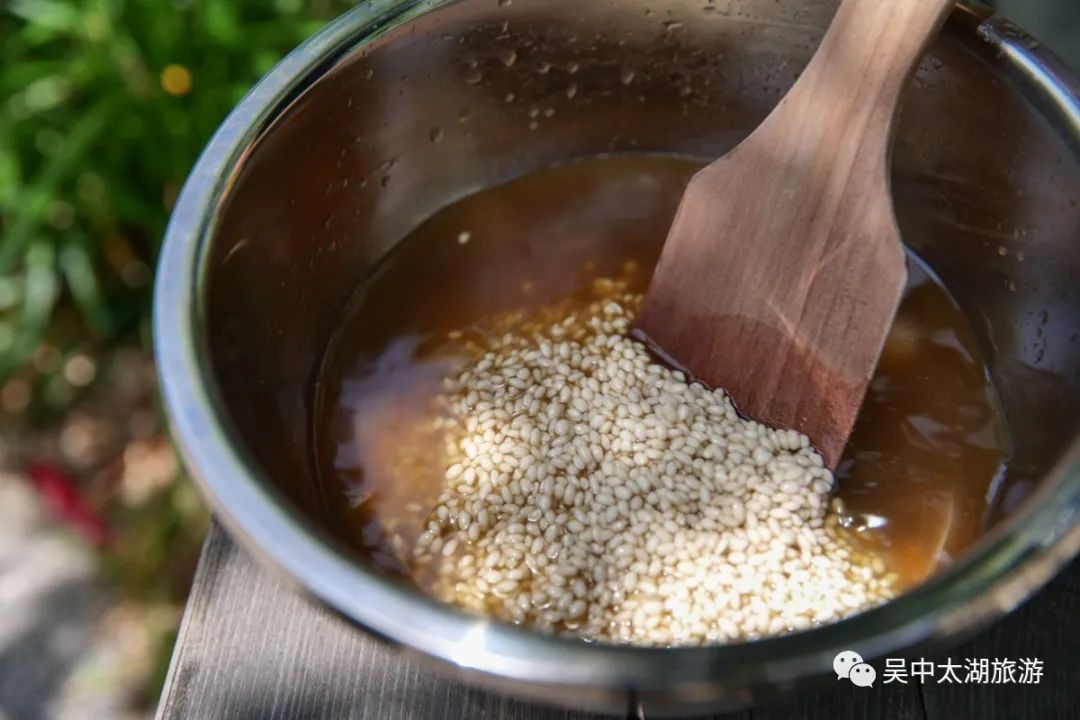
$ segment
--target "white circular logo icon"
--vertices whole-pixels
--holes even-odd
[[[849,674],[849,678],[854,685],[861,687],[871,687],[876,679],[876,669],[864,662],[855,665],[850,668]]]
[[[849,674],[853,666],[863,663],[863,659],[859,653],[849,650],[838,653],[835,657],[833,663],[833,668],[837,675],[837,679],[849,678]]]

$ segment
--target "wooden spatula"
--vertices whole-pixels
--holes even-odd
[[[807,434],[831,467],[835,467],[846,442],[897,307],[906,278],[906,262],[890,196],[889,153],[893,120],[901,91],[927,43],[942,22],[953,0],[843,0],[821,45],[800,79],[763,123],[744,142],[694,176],[683,197],[646,297],[637,329],[658,352],[706,384],[727,390],[741,413],[771,426],[793,428]]]

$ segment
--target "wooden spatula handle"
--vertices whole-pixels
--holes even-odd
[[[804,123],[799,137],[788,138],[793,142],[820,140],[822,131],[840,132],[855,143],[879,155],[887,150],[892,121],[901,91],[930,39],[953,4],[953,0],[843,0],[818,51],[798,82],[767,122],[790,121],[783,113],[790,112],[831,124],[823,128],[816,123]],[[832,111],[808,113],[809,104],[829,100]]]

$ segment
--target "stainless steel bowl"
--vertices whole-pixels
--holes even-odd
[[[274,68],[223,123],[189,178],[177,205],[161,258],[155,309],[157,355],[169,413],[188,467],[233,535],[296,585],[373,633],[422,653],[484,685],[566,704],[624,711],[630,698],[654,713],[750,703],[828,671],[839,648],[877,657],[920,642],[952,638],[1009,610],[1048,579],[1080,546],[1080,206],[1080,110],[1076,80],[1024,34],[979,6],[959,6],[926,56],[905,99],[893,154],[893,185],[899,221],[906,240],[942,277],[976,324],[1013,437],[1010,469],[986,537],[955,566],[888,605],[827,627],[775,639],[703,649],[636,649],[554,639],[461,613],[393,582],[357,558],[341,541],[314,480],[310,444],[314,368],[351,292],[373,263],[434,210],[473,190],[570,158],[596,153],[650,151],[717,157],[750,131],[786,91],[810,56],[833,12],[833,3],[808,0],[744,0],[590,3],[568,0],[469,0],[429,3],[374,1],[341,17]]]

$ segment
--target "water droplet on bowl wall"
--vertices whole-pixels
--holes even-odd
[[[505,67],[509,68],[514,66],[518,58],[517,52],[511,48],[500,52],[499,55],[499,59]]]

